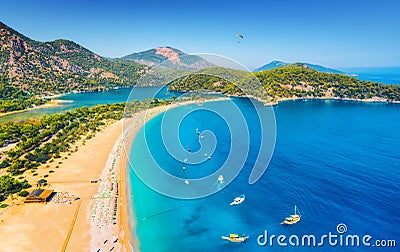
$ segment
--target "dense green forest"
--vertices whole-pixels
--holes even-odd
[[[0,113],[2,113],[30,108],[35,105],[36,106],[43,104],[46,102],[44,99],[36,97],[32,95],[28,94],[20,89],[13,86],[5,83],[5,79],[0,75]]]
[[[366,99],[376,97],[383,98],[389,102],[394,101],[400,101],[400,85],[389,85],[368,81],[362,81],[356,78],[341,74],[322,73],[298,64],[293,64],[279,68],[253,73],[217,67],[210,68],[200,71],[194,72],[171,82],[170,86],[170,90],[185,91],[205,89],[218,91],[228,95],[251,95],[265,101],[275,101],[287,98],[335,98]]]
[[[147,99],[141,102],[135,101],[128,103],[122,103],[99,105],[90,108],[86,107],[82,107],[74,110],[59,114],[55,114],[48,116],[44,116],[39,120],[33,120],[20,123],[10,122],[0,124],[0,147],[13,143],[17,145],[10,150],[2,154],[0,165],[0,169],[6,169],[8,175],[0,176],[0,198],[2,194],[4,199],[8,195],[19,191],[26,187],[26,182],[22,181],[15,181],[14,178],[9,178],[9,175],[15,176],[20,175],[29,170],[33,171],[41,165],[61,157],[61,153],[71,153],[77,151],[76,147],[73,149],[73,144],[80,140],[84,141],[91,138],[107,124],[131,115],[144,109],[150,108],[155,106],[169,104],[169,100]],[[6,183],[10,183],[10,187],[1,187],[1,183]]]
[[[14,178],[10,176],[6,175],[2,176],[0,176],[0,202],[4,200],[11,194],[19,192],[23,189],[26,189],[32,186],[25,181],[21,182]]]

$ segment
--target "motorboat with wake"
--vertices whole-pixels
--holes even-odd
[[[245,199],[245,195],[243,194],[241,195],[236,197],[230,204],[230,206],[234,205],[238,205],[244,202]]]
[[[221,239],[231,241],[229,242],[239,243],[244,242],[250,237],[245,235],[246,234],[241,235],[235,234],[230,234],[228,238],[228,236],[221,236]]]

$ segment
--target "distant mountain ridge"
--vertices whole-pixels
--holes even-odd
[[[27,94],[50,95],[75,91],[89,91],[102,90],[113,87],[123,87],[135,85],[141,76],[149,72],[150,68],[160,64],[164,68],[169,68],[181,70],[194,70],[214,66],[201,57],[187,54],[171,47],[159,47],[142,52],[131,54],[121,58],[113,59],[103,57],[94,53],[73,41],[63,39],[47,42],[35,41],[0,22],[0,82],[6,86],[18,88]],[[160,74],[152,71],[153,78],[143,85],[160,85]]]
[[[189,55],[177,49],[170,47],[166,46],[164,47],[159,47],[141,52],[129,54],[121,58],[123,60],[133,61],[137,63],[143,64],[149,66],[156,66],[162,64],[163,67],[178,67],[189,69],[198,69],[212,66],[214,65],[199,56],[193,55]]]
[[[72,41],[61,39],[49,42],[41,42],[33,40],[23,35],[4,24],[0,21],[0,76],[4,83],[20,88],[25,92],[39,94],[51,94],[68,92],[75,90],[94,90],[107,88],[107,86],[132,86],[140,76],[145,71],[146,67],[134,62],[107,59],[96,54],[76,43]]]
[[[320,72],[327,73],[331,73],[344,74],[344,72],[334,69],[325,67],[320,65],[313,64],[307,63],[303,63],[299,62],[301,63],[293,63],[293,65],[296,65],[301,66],[305,68],[310,68],[316,70]],[[280,61],[273,61],[261,67],[254,70],[254,72],[264,71],[265,70],[270,70],[278,68],[284,66],[290,65],[292,64]]]
[[[270,70],[278,68],[284,66],[288,65],[289,64],[281,61],[271,61],[271,62],[260,67],[254,70],[254,72],[257,72],[265,70]]]

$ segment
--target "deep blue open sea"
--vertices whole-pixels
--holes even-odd
[[[382,83],[387,84],[400,84],[400,68],[398,67],[376,67],[374,68],[346,68],[342,69],[344,72],[352,74],[356,74],[356,78],[361,79],[359,80],[364,80]]]
[[[343,222],[347,227],[346,235],[372,235],[371,244],[377,239],[397,240],[397,248],[382,248],[378,251],[399,251],[400,239],[400,105],[392,104],[326,100],[291,101],[283,102],[274,108],[276,118],[277,136],[275,150],[267,171],[256,184],[248,185],[248,178],[257,155],[259,142],[259,127],[253,107],[247,99],[233,99],[246,117],[250,133],[250,152],[243,170],[230,185],[212,196],[196,200],[178,200],[161,195],[144,185],[131,169],[130,174],[132,201],[136,218],[135,231],[140,242],[139,246],[142,251],[309,251],[311,247],[281,247],[276,244],[260,247],[256,238],[267,230],[269,235],[315,235],[317,238],[328,233],[337,234],[337,225]],[[228,127],[218,115],[207,111],[199,111],[184,118],[178,130],[183,147],[196,141],[195,128],[212,130],[219,141],[212,159],[201,164],[188,167],[186,172],[190,178],[214,172],[226,159],[231,140]],[[182,163],[173,159],[164,148],[160,129],[163,113],[148,122],[134,140],[130,160],[133,167],[145,167],[150,164],[144,153],[145,140],[156,161],[165,170],[177,176],[182,176]],[[324,247],[315,247],[313,251],[370,251],[374,248],[329,246],[327,240]],[[292,226],[284,226],[278,224],[292,212],[295,203],[302,214],[300,222]],[[250,236],[246,243],[232,244],[219,238],[230,233],[246,234]],[[247,198],[239,207],[228,206],[234,197],[244,192]],[[192,152],[200,147],[193,143]],[[185,110],[189,107],[181,107],[174,110]]]

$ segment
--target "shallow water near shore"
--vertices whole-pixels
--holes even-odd
[[[283,102],[274,108],[277,122],[277,135],[276,148],[270,164],[264,176],[254,185],[248,185],[248,178],[257,155],[259,142],[259,127],[254,110],[247,99],[233,99],[246,116],[250,132],[250,152],[244,168],[236,179],[224,189],[214,195],[198,200],[181,200],[169,198],[151,190],[130,170],[130,179],[136,223],[136,233],[142,251],[308,251],[310,247],[279,247],[276,243],[272,246],[260,247],[257,243],[257,238],[266,229],[269,235],[298,235],[311,234],[319,237],[330,232],[337,234],[336,228],[339,223],[344,223],[348,230],[346,234],[371,235],[374,239],[389,239],[400,240],[399,222],[400,182],[400,105],[391,104],[328,100],[290,101]],[[226,158],[230,140],[228,129],[216,115],[210,112],[198,112],[185,117],[179,130],[182,146],[192,143],[196,138],[195,129],[212,130],[217,137],[218,146],[211,160],[187,168],[188,177],[215,171]],[[151,120],[138,133],[133,143],[130,158],[131,166],[145,166],[150,164],[143,156],[144,141],[146,141],[157,162],[167,171],[181,177],[181,163],[171,158],[163,146],[160,130],[162,113]],[[296,203],[302,215],[301,222],[292,226],[283,226],[278,224],[292,212]],[[251,237],[245,244],[234,244],[221,240],[221,236],[231,233],[247,234]],[[339,251],[343,249],[354,251],[367,251],[367,247],[330,248],[327,244],[317,251]],[[246,193],[246,201],[237,207],[228,206],[235,196]],[[387,247],[384,251],[396,251]],[[143,130],[147,131],[145,140]]]

